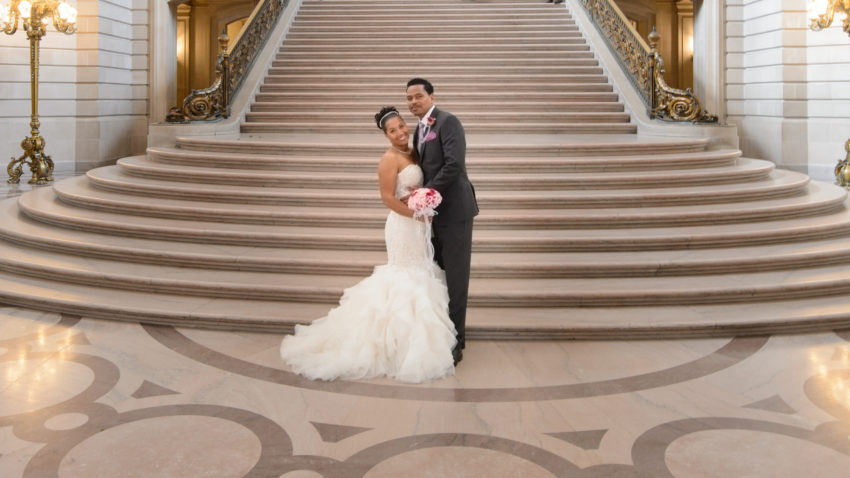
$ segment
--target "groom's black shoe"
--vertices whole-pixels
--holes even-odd
[[[456,346],[456,347],[452,349],[452,353],[454,365],[457,366],[459,362],[463,359],[463,354],[462,349],[460,346]]]

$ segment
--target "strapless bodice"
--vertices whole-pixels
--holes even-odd
[[[411,164],[400,171],[397,177],[395,194],[397,198],[402,198],[407,196],[415,189],[422,187],[424,177],[421,168],[415,164]]]

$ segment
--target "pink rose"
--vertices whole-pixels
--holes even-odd
[[[407,204],[410,209],[414,211],[414,217],[427,216],[434,216],[437,212],[433,210],[442,202],[442,197],[439,192],[431,188],[418,188],[410,194]]]

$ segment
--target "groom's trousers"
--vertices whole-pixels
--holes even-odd
[[[456,328],[458,345],[461,349],[465,347],[465,325],[470,273],[473,218],[467,220],[442,224],[438,221],[433,224],[433,240],[435,251],[435,258],[439,266],[445,270],[449,299],[449,315]]]

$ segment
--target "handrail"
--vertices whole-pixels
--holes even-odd
[[[613,0],[579,0],[606,41],[610,49],[617,54],[618,60],[646,105],[650,118],[671,121],[702,123],[717,123],[718,117],[703,110],[701,103],[690,88],[683,90],[670,87],[663,78],[664,72],[663,60],[658,52],[657,47],[660,36],[655,30],[649,35],[649,45],[645,42]]]
[[[219,38],[220,51],[216,65],[216,75],[213,83],[210,87],[199,90],[195,89],[183,100],[182,107],[172,107],[166,118],[166,122],[185,123],[191,120],[206,121],[227,118],[230,114],[230,103],[243,83],[256,57],[264,45],[269,34],[275,26],[280,15],[288,5],[288,0],[261,0],[256,6],[230,48],[226,47],[229,41],[224,32]]]

